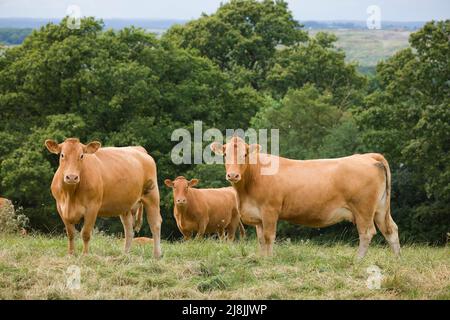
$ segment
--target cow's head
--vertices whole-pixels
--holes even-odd
[[[236,136],[227,143],[223,145],[216,142],[211,144],[211,148],[214,153],[225,156],[226,179],[232,183],[238,183],[241,179],[249,165],[257,161],[255,156],[259,151],[261,146],[258,144],[252,144],[250,145],[246,144],[244,140]]]
[[[177,206],[186,206],[187,204],[187,195],[189,191],[189,188],[194,186],[198,184],[199,180],[197,179],[193,179],[189,181],[184,177],[183,176],[179,176],[174,180],[166,179],[164,182],[166,186],[171,188],[173,189],[173,193],[174,201]]]
[[[46,140],[45,143],[46,148],[52,153],[60,155],[59,162],[59,167],[62,171],[64,184],[72,185],[80,183],[80,175],[82,164],[85,154],[93,154],[101,147],[101,143],[96,141],[91,142],[86,145],[82,144],[77,138],[70,138],[59,144],[53,140]]]

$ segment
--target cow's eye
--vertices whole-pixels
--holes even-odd
[[[83,159],[84,158],[84,154],[81,154],[80,159]]]
[[[61,153],[61,158],[64,158],[64,154]]]
[[[223,156],[226,157],[226,153],[223,153]]]

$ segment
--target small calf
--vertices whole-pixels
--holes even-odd
[[[239,226],[241,238],[246,234],[240,218],[235,190],[231,187],[212,189],[200,189],[192,188],[200,181],[196,178],[189,181],[184,176],[179,176],[173,181],[169,179],[165,179],[165,185],[173,189],[174,209],[174,215],[179,229],[186,240],[191,238],[194,232],[199,238],[206,234],[211,234],[218,233],[220,238],[226,236],[230,241],[234,240],[236,231]]]

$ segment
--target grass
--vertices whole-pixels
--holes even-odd
[[[361,67],[374,67],[379,61],[384,60],[391,56],[396,52],[402,49],[409,47],[408,39],[411,32],[402,30],[354,30],[335,29],[331,30],[316,30],[310,31],[313,35],[319,31],[334,33],[338,38],[336,45],[339,48],[343,49],[346,54],[346,60],[350,62],[358,61]]]
[[[35,235],[24,236],[0,235],[0,299],[7,299],[446,299],[450,299],[450,257],[447,247],[404,246],[401,260],[397,260],[386,246],[372,245],[367,256],[361,263],[354,259],[356,247],[341,243],[319,245],[308,242],[299,243],[277,242],[274,257],[264,258],[256,254],[256,241],[250,240],[230,244],[211,239],[182,242],[163,242],[163,259],[153,260],[150,246],[133,245],[131,252],[126,255],[122,253],[122,239],[97,234],[91,242],[91,253],[86,256],[81,255],[81,241],[78,237],[75,257],[66,255],[66,238]],[[66,289],[66,271],[72,264],[81,269],[81,286],[79,290]],[[366,284],[368,275],[367,268],[376,264],[381,270],[383,277],[380,290],[369,289]]]

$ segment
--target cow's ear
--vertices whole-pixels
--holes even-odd
[[[165,179],[164,182],[167,187],[172,188],[173,186],[173,181],[172,181],[169,179]]]
[[[93,142],[88,143],[84,148],[83,152],[88,154],[92,154],[96,152],[101,146],[101,143],[97,141],[93,141]]]
[[[59,144],[55,141],[50,139],[48,139],[45,141],[45,145],[46,147],[49,151],[50,152],[55,154],[59,154],[61,152],[61,148]]]
[[[211,150],[216,154],[221,155],[223,155],[224,154],[225,146],[218,142],[215,142],[210,145]]]
[[[248,151],[251,155],[251,153],[256,153],[260,152],[261,149],[261,145],[257,144],[252,144],[248,146]]]
[[[196,186],[199,182],[199,180],[197,179],[191,179],[188,184],[189,188],[190,187]]]

